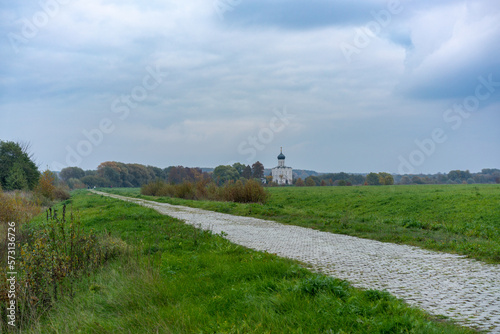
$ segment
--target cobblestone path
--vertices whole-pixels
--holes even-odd
[[[189,224],[217,233],[224,232],[228,235],[224,237],[232,242],[250,248],[301,261],[310,265],[318,271],[350,282],[355,286],[362,288],[384,290],[414,306],[420,307],[432,314],[447,316],[464,325],[494,333],[500,333],[500,266],[487,264],[455,255],[424,250],[416,247],[381,242],[325,232],[253,218],[236,216],[192,208],[148,201],[103,193],[98,193],[152,208],[163,214],[182,220]]]

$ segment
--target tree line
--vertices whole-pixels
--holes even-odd
[[[264,176],[264,165],[258,161],[251,165],[236,163],[232,165],[222,165],[218,166],[210,172],[202,171],[202,169],[179,166],[173,166],[162,168],[137,164],[129,164],[117,162],[105,162],[100,164],[96,170],[89,170],[85,171],[78,167],[69,167],[62,170],[59,175],[62,180],[68,184],[71,189],[89,187],[138,187],[160,179],[170,184],[180,184],[186,182],[193,183],[204,180],[214,181],[217,185],[221,186],[229,182],[252,179],[265,180],[266,185],[275,186],[270,175]],[[350,174],[345,172],[324,174],[309,176],[304,179],[300,178],[294,178],[293,185],[298,186],[342,186],[412,184],[443,184],[486,183],[500,183],[500,169],[484,169],[479,173],[471,173],[467,171],[454,170],[446,174],[422,175],[393,175],[385,172],[362,174]]]
[[[472,173],[468,170],[453,170],[447,173],[409,175],[393,175],[385,172],[375,173],[369,173],[365,175],[358,174],[336,173],[324,174],[308,177],[303,180],[299,178],[293,181],[296,186],[339,186],[362,185],[388,185],[435,184],[496,184],[500,183],[500,169],[493,169],[482,169],[482,171],[477,173]]]
[[[24,144],[7,141],[0,141],[0,189],[7,190],[34,190],[44,183],[47,188],[49,183],[60,190],[67,185],[71,189],[93,187],[138,187],[160,179],[170,184],[180,184],[184,182],[194,182],[206,180],[213,181],[219,186],[231,182],[250,179],[265,180],[268,185],[274,185],[271,176],[264,176],[264,165],[258,161],[251,165],[246,165],[238,162],[231,165],[220,165],[210,172],[202,171],[202,169],[179,166],[171,166],[166,168],[109,161],[101,163],[96,170],[84,170],[78,167],[66,167],[58,174],[48,171],[40,173],[29,150],[29,144]],[[294,177],[293,184],[297,186],[335,186],[368,185],[417,184],[449,184],[500,183],[500,169],[493,169],[489,168],[473,174],[469,171],[453,170],[448,173],[443,173],[423,175],[393,175],[382,172],[378,173],[360,174],[336,173],[322,174],[306,177],[305,179]]]
[[[453,170],[448,173],[427,174],[411,175],[399,175],[395,177],[395,181],[399,184],[496,184],[500,183],[500,169],[493,169],[490,168],[486,169],[482,169],[481,172],[476,173],[472,173],[468,170],[463,171],[459,170]]]
[[[100,164],[96,170],[84,170],[78,167],[67,167],[60,171],[59,176],[71,189],[91,187],[139,187],[157,180],[161,180],[171,184],[180,184],[186,182],[194,183],[198,181],[208,180],[212,180],[218,185],[222,185],[230,181],[237,181],[243,179],[261,179],[264,175],[264,166],[258,161],[251,166],[238,163],[231,165],[222,165],[217,167],[211,172],[205,172],[200,168],[194,168],[179,166],[171,166],[163,169],[157,167],[109,161]]]
[[[297,186],[340,186],[363,185],[366,181],[365,175],[357,174],[350,174],[343,172],[338,173],[334,173],[322,174],[313,176],[309,176],[304,179],[300,178],[293,179],[293,184]]]

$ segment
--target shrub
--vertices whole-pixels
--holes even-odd
[[[168,184],[160,180],[144,185],[141,189],[141,194],[153,196],[164,196],[181,198],[186,199],[209,200],[227,201],[245,203],[265,203],[268,197],[268,194],[260,182],[251,179],[243,181],[239,180],[235,182],[230,181],[220,188],[213,182],[206,180],[202,180],[195,183],[186,182],[178,185],[172,184]]]
[[[53,200],[66,200],[70,198],[69,187],[64,184],[60,184],[56,186],[56,177],[53,173],[48,170],[43,172],[34,191],[35,196],[37,197],[41,205],[47,206],[52,205]]]
[[[67,187],[61,186],[59,186],[55,188],[53,192],[54,199],[62,201],[67,200],[69,199],[71,195],[70,196],[69,190]]]
[[[301,179],[303,178],[298,178],[295,184],[297,186],[305,186],[305,184],[303,180]]]
[[[163,196],[161,195],[160,194],[161,190],[166,186],[165,182],[159,179],[155,181],[142,186],[141,189],[141,193],[145,195],[156,196]]]
[[[222,196],[223,200],[228,201],[243,203],[265,203],[267,199],[268,195],[261,183],[255,180],[251,179],[244,183],[240,180],[235,183],[229,183],[225,185],[222,189]]]
[[[56,188],[54,184],[55,180],[53,173],[48,170],[47,170],[42,173],[42,174],[39,179],[38,184],[35,189],[35,193],[40,196],[44,197],[51,201],[55,199],[54,194],[55,188]]]
[[[80,179],[71,178],[67,181],[66,182],[70,189],[83,189],[87,187]]]
[[[209,180],[203,180],[196,182],[195,187],[196,198],[206,198],[210,197],[209,194],[209,190],[207,186],[211,183],[210,182]]]
[[[186,199],[195,199],[195,188],[192,183],[188,182],[184,182],[184,183],[177,185],[171,185],[174,189],[174,196],[179,198]]]

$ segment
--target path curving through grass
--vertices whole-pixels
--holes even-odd
[[[424,250],[416,247],[388,243],[335,234],[253,218],[235,216],[192,208],[99,192],[94,193],[135,203],[154,209],[163,214],[183,220],[188,224],[218,233],[223,233],[227,239],[234,243],[260,251],[265,251],[307,263],[320,272],[349,281],[356,286],[369,289],[385,290],[415,306],[420,307],[432,314],[449,317],[465,325],[500,334],[500,266],[495,264],[487,264],[461,256]]]

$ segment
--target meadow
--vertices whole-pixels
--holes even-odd
[[[178,220],[137,205],[77,190],[66,203],[68,210],[80,217],[81,226],[86,230],[120,239],[127,245],[122,255],[110,261],[103,269],[84,277],[75,283],[73,296],[62,296],[53,306],[28,333],[427,333],[472,333],[472,331],[432,317],[420,310],[410,307],[385,292],[355,289],[346,282],[310,272],[298,263],[266,253],[254,251],[231,243],[221,236],[197,229]],[[276,201],[282,196],[286,201],[288,189],[277,189],[272,191]],[[44,224],[43,214],[28,224],[34,229]],[[261,210],[271,210],[262,205]],[[226,203],[230,209],[233,203]]]
[[[231,214],[261,218],[336,233],[344,234],[387,242],[412,245],[428,249],[459,254],[491,263],[500,263],[500,185],[419,185],[336,187],[293,187],[267,188],[269,196],[265,204],[247,204],[228,202],[198,201],[164,197],[141,196],[139,188],[101,189],[105,191],[173,204],[196,207]]]

